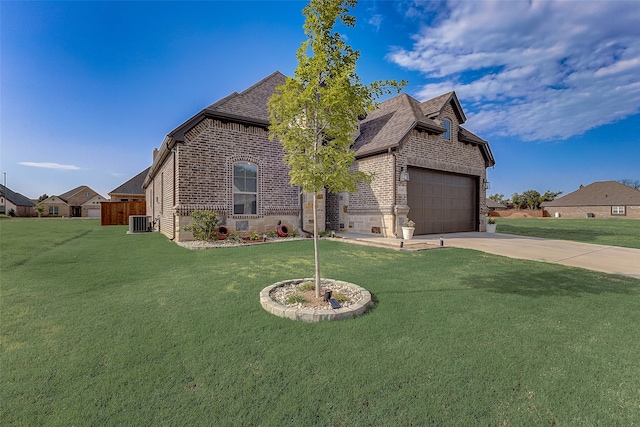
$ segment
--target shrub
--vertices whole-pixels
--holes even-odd
[[[287,298],[286,303],[288,304],[305,303],[306,301],[305,297],[303,295],[297,294],[292,294]]]
[[[310,281],[307,281],[300,285],[299,288],[300,291],[306,291],[315,290],[315,283]]]
[[[183,228],[185,231],[189,231],[193,233],[194,239],[202,241],[208,241],[217,240],[218,236],[218,233],[215,228],[221,223],[216,213],[206,210],[196,210],[191,215],[193,223]]]

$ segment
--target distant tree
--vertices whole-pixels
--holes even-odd
[[[34,209],[38,215],[39,219],[41,217],[45,210],[45,206],[41,204],[38,204]]]
[[[488,197],[491,200],[495,201],[495,202],[504,204],[505,202],[504,198],[504,194],[493,194]]]
[[[49,197],[46,193],[42,195],[38,198],[38,202],[41,202],[47,199]]]
[[[308,39],[303,42],[297,53],[298,64],[293,77],[287,78],[285,84],[279,87],[268,103],[271,121],[270,138],[278,137],[285,151],[284,162],[289,168],[290,183],[313,195],[313,222],[316,296],[320,296],[320,268],[318,246],[317,194],[325,189],[333,193],[345,190],[355,191],[359,182],[370,180],[372,176],[361,171],[353,172],[350,167],[355,159],[355,153],[351,148],[353,141],[353,133],[357,128],[358,118],[374,107],[377,98],[393,89],[399,90],[405,84],[392,81],[381,81],[366,85],[362,83],[356,72],[356,63],[360,53],[352,49],[333,27],[338,23],[351,27],[355,26],[355,17],[349,14],[349,9],[355,6],[357,0],[311,0],[303,10],[306,20],[303,28]]]
[[[618,181],[618,182],[625,185],[635,189],[640,190],[640,180],[636,179],[637,180],[629,179],[622,179]]]
[[[511,199],[512,204],[515,209],[521,209],[526,206],[526,202],[524,196],[516,192],[512,194]]]
[[[526,191],[521,194],[515,192],[512,196],[512,202],[515,208],[518,209],[527,208],[533,210],[540,209],[541,202],[551,201],[555,199],[558,195],[562,194],[562,191],[558,192],[553,192],[548,190],[542,195],[536,190],[531,189]]]

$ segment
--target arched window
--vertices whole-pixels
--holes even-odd
[[[444,140],[449,141],[451,141],[451,121],[447,119],[444,119],[443,121],[443,125],[445,129],[445,131],[443,135]]]
[[[233,164],[233,213],[237,215],[253,215],[257,214],[257,177],[258,169],[257,165],[247,162],[237,162]]]

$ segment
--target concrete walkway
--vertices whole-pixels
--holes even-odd
[[[622,275],[640,279],[640,249],[636,249],[530,237],[519,236],[500,233],[469,232],[438,235],[428,235],[416,236],[410,240],[405,240],[348,233],[339,233],[335,237],[344,238],[347,242],[408,250],[421,250],[443,246],[472,249],[513,258],[533,260],[554,263],[608,273]]]

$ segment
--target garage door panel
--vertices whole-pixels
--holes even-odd
[[[469,176],[418,168],[409,168],[411,179],[408,184],[408,204],[410,208],[410,218],[416,222],[416,234],[430,234],[467,231],[475,231],[477,219],[477,178]]]

